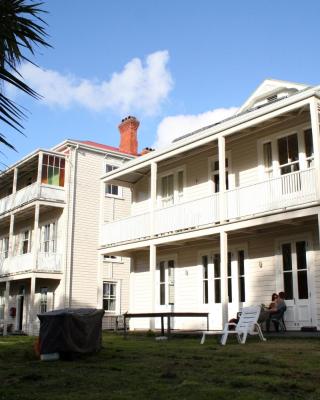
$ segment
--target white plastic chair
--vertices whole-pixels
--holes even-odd
[[[259,317],[261,308],[260,306],[253,306],[249,307],[243,308],[238,324],[232,323],[226,323],[223,331],[204,331],[201,341],[202,345],[205,341],[206,335],[214,335],[218,334],[222,335],[221,340],[221,345],[225,345],[227,341],[229,334],[236,334],[239,344],[245,344],[248,335],[258,335],[262,341],[266,341],[263,335],[260,327],[257,321]],[[234,326],[234,330],[230,330],[230,326]]]

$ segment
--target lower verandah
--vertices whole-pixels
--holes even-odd
[[[251,228],[228,235],[228,265],[227,269],[228,319],[233,318],[242,307],[260,304],[268,305],[274,292],[285,291],[287,298],[286,302],[288,307],[285,317],[287,330],[299,330],[304,326],[320,326],[320,311],[316,308],[320,300],[320,274],[318,236],[318,223],[316,217],[306,219],[302,218],[280,223]],[[222,329],[222,309],[221,286],[223,282],[221,277],[220,262],[219,235],[202,238],[198,241],[176,242],[162,248],[157,247],[157,264],[154,283],[154,311],[199,312],[210,312],[210,329]],[[152,312],[152,289],[149,265],[149,249],[132,254],[130,312]],[[206,319],[177,318],[170,322],[174,329],[206,329]],[[149,329],[153,323],[148,319],[131,319],[130,329]],[[160,328],[160,320],[155,320],[155,328]]]

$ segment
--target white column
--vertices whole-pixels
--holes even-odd
[[[151,169],[150,186],[151,184],[150,191],[150,209],[151,215],[150,214],[151,227],[150,225],[151,234],[152,236],[155,232],[155,213],[157,198],[157,163],[152,161],[151,165]]]
[[[33,269],[37,269],[38,267],[37,262],[38,252],[40,248],[39,244],[40,240],[39,233],[39,220],[40,206],[38,202],[37,201],[35,208],[34,230],[33,241],[32,239],[33,246],[32,244],[33,260]]]
[[[12,194],[13,192],[13,194],[16,193],[17,189],[17,182],[18,172],[18,168],[14,168],[13,184]]]
[[[14,222],[15,218],[14,214],[11,214],[10,217],[9,238],[9,257],[13,257],[14,255],[14,242],[13,244],[14,238]]]
[[[34,322],[35,318],[35,289],[36,279],[34,274],[32,274],[30,286],[30,293],[29,312],[29,334],[32,335],[33,335]]]
[[[320,135],[319,122],[318,103],[314,97],[310,102],[310,111],[311,123],[312,133],[314,152],[314,161],[316,177],[316,185],[317,197],[319,198],[320,192],[319,194],[320,174]]]
[[[9,301],[10,285],[10,281],[6,281],[5,298],[4,317],[4,321],[3,336],[6,336],[7,334],[7,329],[9,317]]]
[[[228,322],[228,287],[227,270],[228,256],[228,252],[227,233],[223,231],[220,234],[220,258],[221,268],[220,266],[221,272],[221,292],[222,314],[222,319],[223,327],[226,322]]]
[[[218,145],[219,167],[219,199],[220,221],[220,222],[224,222],[226,219],[226,205],[225,201],[226,197],[225,193],[226,189],[226,177],[225,158],[226,160],[225,151],[225,137],[221,136],[219,136],[218,141]]]
[[[150,301],[150,312],[155,312],[155,308],[156,280],[156,246],[154,245],[150,245],[149,248],[149,252],[150,272],[150,294],[151,296]],[[150,329],[155,329],[155,322],[154,318],[150,318]]]

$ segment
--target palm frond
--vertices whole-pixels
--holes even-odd
[[[21,133],[23,128],[22,122],[26,117],[21,106],[8,98],[3,92],[5,83],[13,86],[19,90],[38,100],[41,96],[23,81],[23,78],[19,72],[19,67],[23,61],[36,65],[29,59],[29,55],[34,56],[37,46],[52,47],[47,43],[46,22],[40,17],[47,12],[42,9],[43,3],[24,0],[0,0],[0,120]],[[0,143],[10,147],[14,148],[8,141],[3,133],[0,133]]]

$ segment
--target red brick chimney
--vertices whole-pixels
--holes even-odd
[[[119,126],[120,136],[120,144],[119,149],[124,152],[136,155],[138,151],[137,131],[140,123],[136,118],[132,116],[128,116],[122,120]]]

